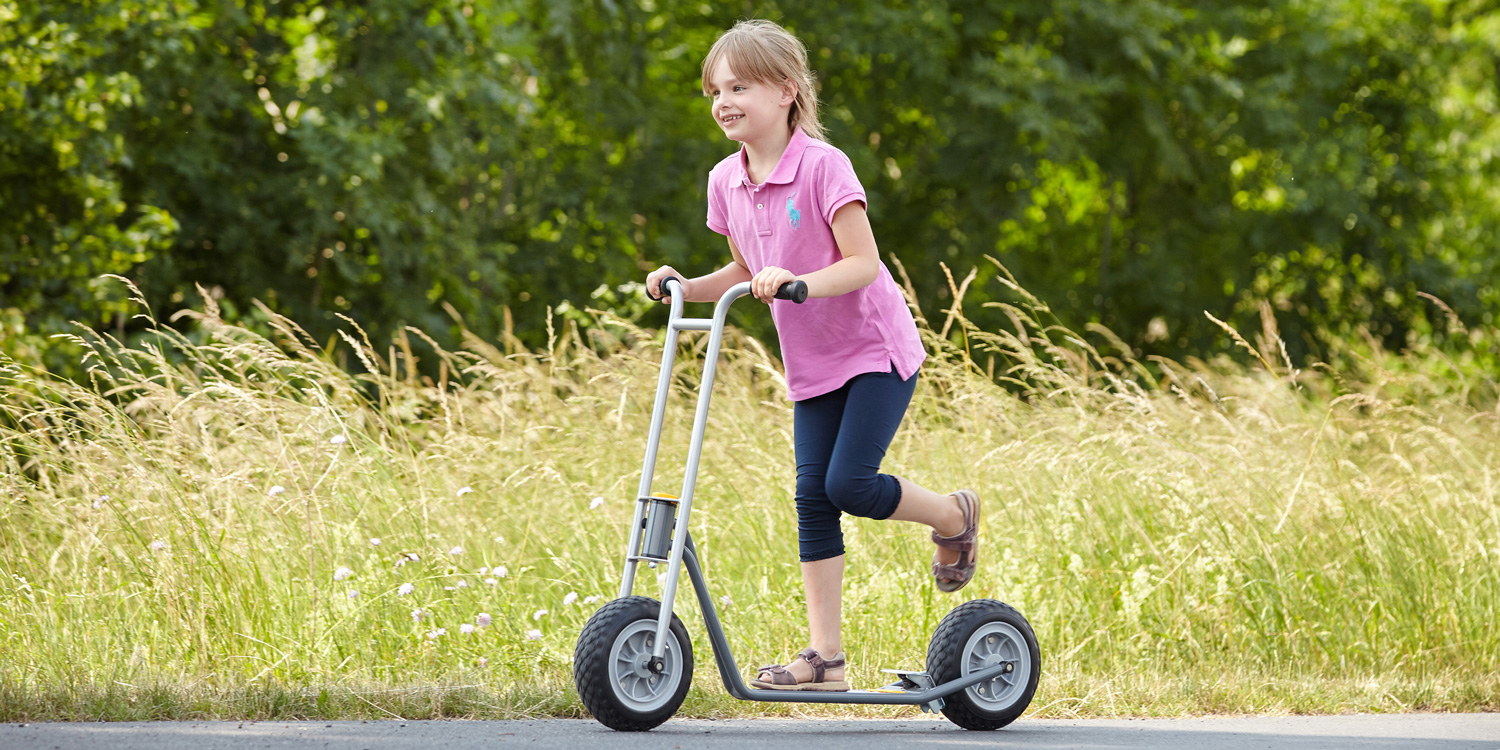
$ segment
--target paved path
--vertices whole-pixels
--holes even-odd
[[[57,723],[0,725],[0,750],[213,750],[217,748],[332,748],[336,750],[437,750],[526,748],[530,750],[588,750],[595,748],[630,750],[763,750],[767,747],[808,747],[823,750],[871,750],[875,748],[1051,748],[1200,750],[1360,748],[1367,749],[1500,750],[1500,715],[1496,714],[1422,714],[1126,720],[1022,720],[999,732],[967,732],[944,720],[674,720],[648,733],[616,733],[588,720],[484,721],[428,721]]]

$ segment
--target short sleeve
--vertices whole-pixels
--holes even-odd
[[[709,174],[707,185],[707,226],[715,232],[725,236],[729,235],[728,219],[724,191],[719,183],[717,170],[712,170]]]
[[[826,155],[821,161],[816,184],[825,220],[830,226],[837,211],[846,204],[855,201],[867,205],[865,192],[853,169],[852,164],[842,152],[835,152]]]

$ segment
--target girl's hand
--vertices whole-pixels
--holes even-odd
[[[751,293],[758,299],[768,304],[772,302],[778,289],[784,284],[796,280],[796,276],[789,271],[778,267],[770,266],[764,268],[751,279],[752,286]]]
[[[685,276],[669,266],[663,266],[647,275],[646,283],[647,294],[654,299],[658,298],[657,295],[661,295],[658,299],[664,304],[670,304],[671,300],[670,295],[663,294],[659,287],[660,283],[665,279],[675,277],[679,279],[684,293],[684,301],[686,301],[688,281]]]

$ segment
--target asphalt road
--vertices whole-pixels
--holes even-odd
[[[54,723],[0,725],[0,750],[113,750],[213,750],[217,748],[333,748],[337,750],[419,750],[522,747],[531,750],[582,750],[604,747],[625,750],[675,750],[705,748],[717,750],[764,750],[769,747],[813,747],[819,750],[871,750],[875,748],[1047,748],[1203,750],[1351,748],[1360,749],[1500,749],[1500,715],[1496,714],[1421,714],[1125,720],[1026,720],[996,732],[968,732],[940,719],[878,720],[673,720],[648,733],[617,733],[589,720],[490,721],[405,721]]]

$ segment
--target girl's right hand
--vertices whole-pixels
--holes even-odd
[[[664,304],[670,304],[671,300],[670,295],[663,294],[659,287],[660,283],[665,279],[675,277],[679,279],[686,298],[686,289],[688,281],[685,277],[670,266],[663,266],[647,275],[646,283],[647,294],[654,299],[658,299]]]

